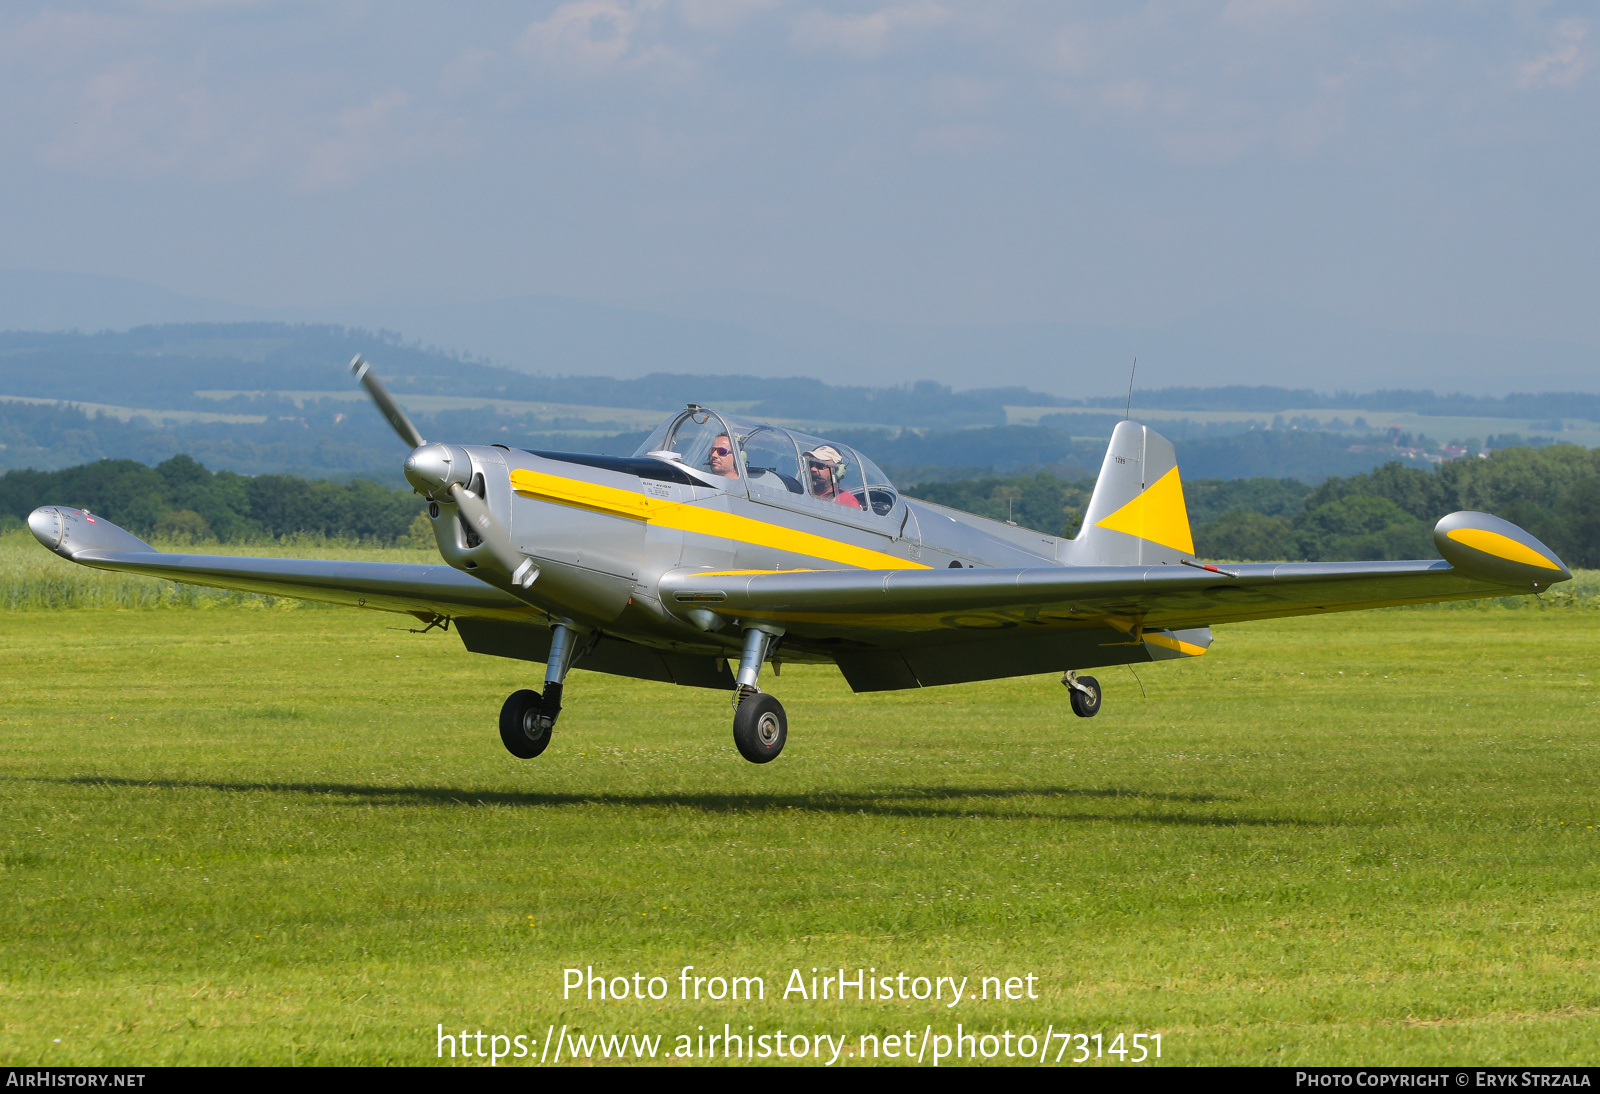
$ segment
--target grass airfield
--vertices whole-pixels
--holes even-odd
[[[808,1033],[955,1031],[1162,1033],[1162,1063],[1593,1063],[1600,1021],[1599,611],[1572,609],[1400,610],[1224,628],[1205,659],[1140,669],[1100,670],[1107,705],[1094,721],[1074,719],[1053,677],[855,697],[835,671],[792,666],[763,680],[791,715],[787,752],[764,768],[734,753],[727,695],[574,672],[555,743],[535,762],[507,756],[493,728],[504,695],[535,680],[539,667],[467,654],[453,635],[404,633],[405,619],[354,611],[263,608],[235,600],[199,607],[0,612],[0,894],[0,1061],[6,1064],[437,1063],[436,1025],[544,1038],[547,1025],[594,1033],[721,1031],[723,1024]],[[781,1002],[791,968],[1040,978],[1033,1002]],[[561,969],[589,965],[610,975],[667,976],[674,992],[664,1003],[562,1001]],[[679,1002],[677,974],[688,963],[705,975],[765,975],[766,1003]]]

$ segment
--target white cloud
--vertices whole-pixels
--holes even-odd
[[[490,49],[470,48],[461,51],[445,65],[439,80],[440,91],[448,95],[460,94],[486,86],[485,71],[488,64],[497,55]]]
[[[347,184],[355,180],[364,166],[373,159],[378,143],[395,125],[396,115],[410,103],[410,96],[400,89],[392,89],[372,96],[365,104],[340,110],[333,127],[335,132],[311,149],[302,177],[303,184],[311,188],[321,188]]]
[[[195,130],[184,124],[194,105],[204,99],[191,87],[184,87],[174,74],[163,72],[156,60],[146,57],[122,61],[94,73],[84,82],[68,125],[63,126],[44,154],[46,161],[58,166],[84,168],[119,159],[141,178],[159,172],[178,154],[169,135],[173,128]]]
[[[951,124],[932,128],[921,133],[915,141],[916,146],[926,150],[956,155],[964,155],[997,147],[1004,142],[1003,134],[988,126],[968,124]]]
[[[240,10],[261,7],[259,0],[123,0],[127,6],[136,10],[163,15],[193,15],[217,11]]]
[[[697,30],[718,34],[727,34],[754,16],[777,7],[779,0],[678,0],[677,11],[680,19],[687,25]]]
[[[1168,156],[1181,163],[1213,166],[1233,162],[1252,151],[1260,142],[1260,134],[1239,128],[1228,128],[1208,131],[1196,129],[1174,129],[1158,136],[1158,144]]]
[[[1097,54],[1088,28],[1080,24],[1071,24],[1056,32],[1051,59],[1054,65],[1069,76],[1080,76],[1089,71]]]
[[[1518,86],[1525,88],[1544,86],[1574,87],[1588,68],[1588,58],[1583,48],[1588,26],[1581,20],[1569,19],[1558,24],[1552,36],[1552,45],[1549,50],[1518,66]]]
[[[357,105],[331,108],[275,87],[276,94],[230,84],[198,59],[179,66],[151,56],[139,56],[98,68],[81,81],[75,101],[50,122],[51,133],[40,153],[51,166],[106,175],[150,179],[178,174],[216,181],[269,176],[299,188],[322,189],[350,186],[378,166],[455,153],[464,145],[458,125],[432,110],[414,110],[411,94],[397,86],[369,94]]]
[[[9,61],[57,68],[78,62],[85,54],[126,48],[131,40],[138,40],[137,23],[127,18],[80,12],[60,12],[47,9],[0,37],[0,56]]]
[[[986,113],[993,109],[1004,93],[1004,85],[997,79],[982,79],[970,75],[939,76],[930,81],[924,100],[936,110],[972,115]]]
[[[548,70],[570,75],[592,75],[611,71],[649,68],[681,71],[690,67],[689,62],[674,50],[659,43],[646,41],[642,31],[645,18],[661,11],[665,0],[638,0],[632,4],[614,0],[572,0],[557,7],[547,19],[530,24],[518,38],[515,48],[521,55]]]
[[[1274,24],[1311,14],[1318,6],[1311,0],[1229,0],[1222,12],[1221,22],[1246,26],[1258,26],[1264,24]]]
[[[839,53],[862,60],[874,58],[886,50],[891,35],[900,31],[925,29],[942,25],[951,19],[951,13],[946,8],[929,0],[918,0],[912,3],[885,8],[864,15],[840,15],[817,10],[804,12],[794,20],[790,42],[801,53]]]

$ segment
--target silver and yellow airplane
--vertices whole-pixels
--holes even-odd
[[[433,629],[454,626],[468,650],[545,664],[543,691],[518,690],[502,706],[499,733],[512,755],[531,759],[548,747],[571,667],[732,692],[734,742],[745,759],[764,764],[782,752],[788,728],[782,704],[757,686],[764,664],[834,663],[855,691],[884,691],[1061,671],[1074,713],[1091,718],[1101,706],[1101,688],[1083,669],[1203,655],[1216,624],[1385,606],[1541,592],[1572,575],[1553,552],[1523,530],[1489,514],[1459,511],[1440,520],[1432,535],[1443,560],[1217,566],[1196,560],[1173,445],[1144,425],[1124,420],[1115,429],[1079,534],[1063,539],[903,497],[870,459],[842,443],[690,405],[659,426],[631,458],[426,442],[359,356],[351,368],[410,449],[404,475],[425,499],[444,566],[166,554],[87,511],[49,505],[31,513],[29,527],[45,546],[76,563],[190,583],[412,614]]]

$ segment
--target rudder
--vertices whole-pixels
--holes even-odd
[[[1115,428],[1080,531],[1064,561],[1080,565],[1126,565],[1175,564],[1194,555],[1193,542],[1173,445],[1164,437],[1140,423],[1124,420]]]

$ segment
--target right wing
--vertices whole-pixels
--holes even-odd
[[[543,611],[447,565],[294,559],[168,553],[157,550],[109,521],[69,507],[45,506],[32,512],[28,525],[44,545],[62,557],[89,567],[135,573],[191,584],[441,618],[464,615],[511,620],[544,619]]]
[[[787,642],[833,657],[857,691],[910,687],[1199,655],[1209,646],[1214,624],[1411,604],[1537,593],[1571,576],[1552,552],[1519,528],[1485,513],[1457,513],[1440,520],[1433,537],[1445,561],[1285,563],[1206,567],[1194,563],[1157,565],[711,573],[674,572],[662,580],[662,600],[675,614],[708,629],[733,620],[754,620],[784,626]]]
[[[951,629],[984,630],[1020,624],[1067,626],[1121,620],[1154,628],[1184,628],[1288,616],[1529,593],[1537,589],[1482,580],[1438,560],[1391,562],[1299,563],[1230,565],[1213,572],[1181,565],[891,570],[842,570],[742,573],[675,573],[663,581],[662,592],[679,615],[698,608],[729,618],[747,618],[788,625],[791,632],[858,631],[884,636]]]

